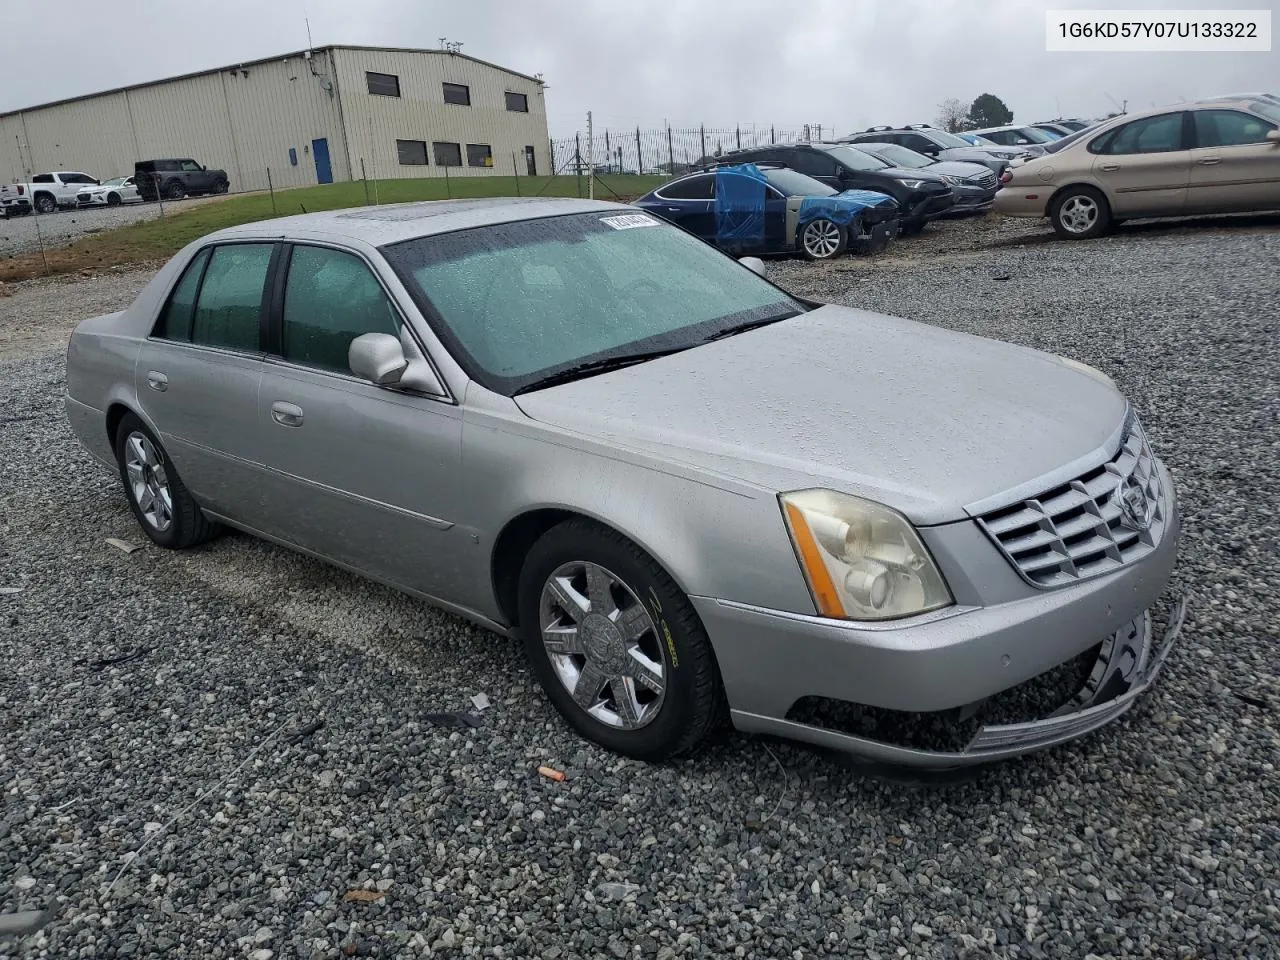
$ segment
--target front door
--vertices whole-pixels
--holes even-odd
[[[1195,132],[1195,146],[1191,153],[1190,182],[1187,206],[1188,212],[1233,212],[1280,208],[1280,142],[1267,140],[1267,135],[1277,127],[1258,116],[1234,110],[1201,110],[1192,112]]]
[[[317,182],[321,184],[333,183],[333,177],[328,143],[327,138],[319,138],[312,141],[312,152],[316,170]]]
[[[354,376],[348,367],[348,348],[353,337],[372,332],[401,335],[404,321],[367,263],[353,252],[323,246],[297,245],[292,248],[280,312],[279,339],[265,364],[258,404],[262,434],[265,495],[274,508],[263,531],[380,579],[436,597],[465,598],[477,593],[455,558],[472,547],[468,533],[455,525],[461,494],[461,412],[452,402],[378,387]]]
[[[258,464],[254,461],[259,384],[263,368],[260,338],[266,283],[275,243],[240,243],[216,246],[201,252],[194,258],[174,288],[151,337],[143,343],[135,373],[137,396],[143,412],[159,431],[161,441],[194,499],[210,511],[253,524],[261,513]]]
[[[1136,120],[1117,128],[1100,142],[1093,166],[1094,177],[1105,190],[1115,214],[1128,217],[1176,215],[1185,209],[1190,176],[1191,154],[1185,139],[1184,113],[1179,111]]]

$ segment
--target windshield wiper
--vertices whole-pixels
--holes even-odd
[[[684,351],[697,343],[648,351],[611,356],[575,365],[521,387],[512,395],[519,395],[527,392],[573,381],[593,375],[618,369],[661,357]]]
[[[789,311],[784,313],[770,316],[747,322],[729,326],[707,336],[702,342],[709,342],[721,339],[795,317],[799,315],[799,311]]]

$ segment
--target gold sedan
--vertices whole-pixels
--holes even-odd
[[[1045,154],[1016,167],[994,201],[995,212],[1014,217],[1048,217],[1058,235],[1068,239],[1087,239],[1102,235],[1114,222],[1129,219],[1280,210],[1280,106],[1268,99],[1243,97],[1237,100],[1207,100],[1123,115],[1048,145]]]

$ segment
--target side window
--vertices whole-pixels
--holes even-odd
[[[1090,144],[1090,151],[1106,155],[1122,155],[1169,152],[1183,149],[1183,114],[1178,112],[1136,120],[1117,128],[1110,135]]]
[[[659,192],[663,198],[686,200],[712,200],[714,193],[714,177],[710,175],[693,176],[661,187]]]
[[[184,171],[201,171],[201,166],[193,160],[187,159],[181,160],[181,169]]]
[[[898,136],[895,142],[903,146],[918,152],[924,152],[934,148],[932,142],[922,135],[918,134],[903,134]]]
[[[353,338],[367,333],[385,333],[398,336],[400,325],[398,316],[382,287],[364,262],[353,254],[322,247],[298,246],[293,249],[286,282],[283,321],[283,357],[296,363],[349,373],[348,351]]]
[[[192,324],[191,341],[196,344],[254,353],[260,350],[259,329],[265,283],[274,245],[265,243],[223,245],[214,248],[201,286]]]
[[[1275,127],[1258,117],[1236,111],[1222,110],[1202,110],[1193,113],[1196,135],[1196,145],[1200,147],[1220,147],[1262,143],[1266,142],[1267,133]]]
[[[794,155],[792,167],[799,172],[812,177],[837,177],[837,166],[835,160],[828,155],[816,150],[797,150]]]
[[[33,177],[31,182],[36,183],[54,183],[54,178],[53,174],[38,174]]]
[[[196,299],[201,277],[209,258],[209,249],[199,252],[192,260],[174,288],[157,322],[153,335],[160,338],[187,342],[191,341],[191,331]]]

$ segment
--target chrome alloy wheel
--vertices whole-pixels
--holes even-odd
[[[578,707],[602,724],[630,731],[646,726],[658,716],[665,696],[667,675],[656,626],[644,604],[622,580],[601,565],[576,560],[559,566],[544,583],[539,602],[541,637],[555,673]]]
[[[1078,234],[1084,233],[1091,229],[1098,220],[1099,210],[1097,202],[1092,198],[1086,195],[1077,195],[1069,198],[1062,205],[1059,212],[1059,219],[1063,228],[1071,233]]]
[[[164,464],[151,440],[141,432],[135,431],[128,435],[125,444],[125,466],[130,492],[142,516],[152,528],[161,533],[167,531],[173,522],[173,501],[169,481]]]
[[[807,254],[816,259],[827,259],[834,255],[840,246],[841,236],[839,226],[828,220],[820,219],[812,222],[805,226],[802,235],[802,243]]]

